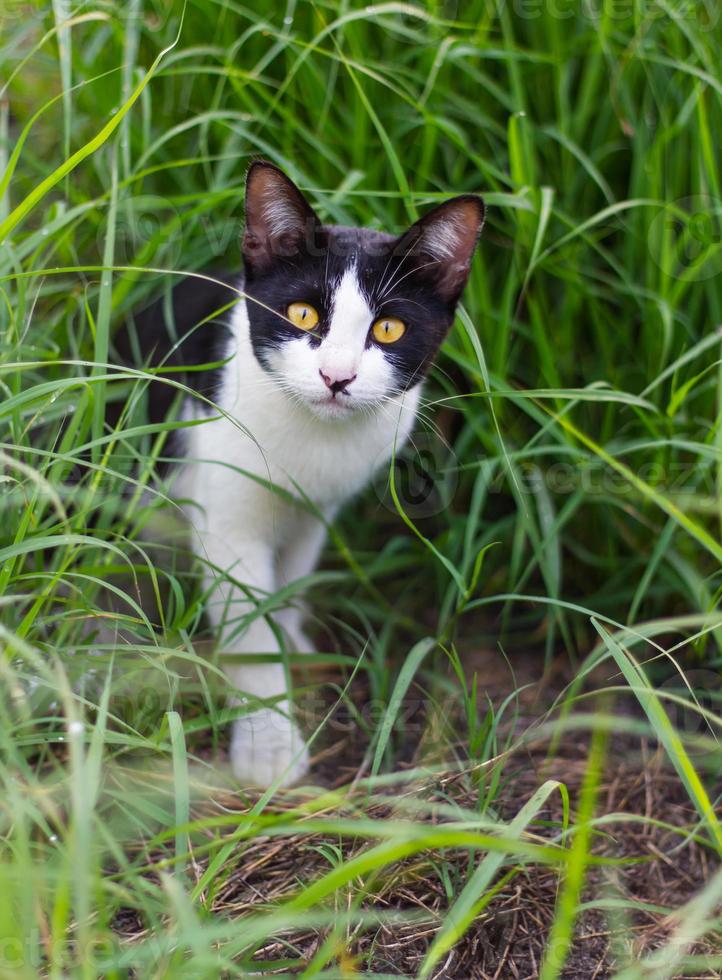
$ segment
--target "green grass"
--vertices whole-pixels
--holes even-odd
[[[264,973],[253,953],[272,937],[287,945],[277,967],[307,977],[379,976],[355,950],[353,937],[418,913],[378,899],[413,866],[443,882],[446,896],[417,974],[431,978],[507,883],[550,867],[560,883],[541,977],[561,977],[577,919],[591,903],[621,928],[640,910],[631,898],[615,903],[587,887],[592,870],[613,874],[616,854],[597,845],[626,822],[667,823],[667,811],[611,817],[600,789],[605,765],[615,765],[614,732],[660,747],[694,815],[679,831],[682,850],[695,839],[708,852],[710,873],[693,897],[657,903],[674,919],[659,948],[639,958],[622,942],[615,949],[617,976],[627,979],[701,975],[694,943],[719,934],[720,774],[718,679],[722,670],[722,199],[718,156],[722,121],[722,18],[712,0],[554,5],[497,3],[236,3],[229,0],[22,3],[6,0],[0,12],[0,680],[0,977],[217,977]],[[448,194],[481,192],[489,218],[459,317],[426,389],[416,444],[431,448],[446,495],[434,514],[415,511],[400,469],[348,509],[333,529],[321,569],[305,582],[320,644],[300,691],[322,745],[336,700],[368,740],[365,768],[356,786],[228,802],[228,783],[209,758],[228,731],[220,669],[204,645],[200,577],[179,535],[155,533],[174,513],[152,476],[170,430],[143,421],[146,373],[113,367],[113,331],[127,313],[170,287],[179,273],[238,267],[245,167],[258,154],[284,166],[329,221],[398,229]],[[312,880],[291,880],[288,893],[234,912],[213,903],[253,850],[277,839],[324,856]],[[567,738],[591,741],[581,787],[553,777],[515,799],[511,763],[536,736],[550,741],[550,759]],[[573,681],[524,728],[514,660],[533,654],[540,679],[570,662]],[[425,749],[396,789],[392,775],[411,739],[401,703],[413,690],[428,703]],[[472,656],[482,648],[496,650],[508,695],[489,700]],[[118,937],[119,910],[132,910],[142,924],[132,944]],[[129,405],[116,431],[104,428],[108,401]],[[320,935],[310,960],[296,939],[305,929]],[[360,683],[375,711],[365,713],[354,692]],[[383,820],[373,816],[392,797],[399,806]],[[561,800],[560,820],[549,821],[550,800]],[[270,596],[264,610],[293,597]]]

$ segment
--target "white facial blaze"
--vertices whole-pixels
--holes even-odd
[[[319,349],[319,366],[321,371],[333,380],[351,378],[358,373],[373,315],[372,311],[360,288],[355,264],[345,271],[333,294],[329,329]]]
[[[393,368],[377,344],[366,345],[374,314],[359,283],[355,262],[348,267],[332,289],[328,328],[320,344],[311,344],[306,336],[287,341],[269,355],[269,360],[285,389],[307,404],[314,414],[323,418],[347,417],[357,410],[378,404],[396,392]],[[324,376],[332,383],[352,379],[344,390],[332,398]]]

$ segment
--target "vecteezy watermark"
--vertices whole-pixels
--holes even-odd
[[[171,201],[158,195],[140,195],[121,201],[115,219],[114,265],[118,268],[115,274],[118,279],[134,274],[122,267],[152,265],[170,269],[177,268],[183,253],[182,219],[179,211]],[[104,252],[107,227],[103,223],[98,230],[97,243],[99,254]]]
[[[722,272],[722,200],[706,195],[695,195],[668,202],[659,212],[650,224],[648,235],[648,243],[653,260],[667,275],[682,280],[694,282],[708,280]]]
[[[647,27],[652,23],[693,22],[706,31],[717,25],[720,13],[720,6],[717,0],[673,0],[664,4],[656,0],[568,0],[486,0],[476,20],[491,19],[505,14],[521,21],[531,21],[547,18],[564,21],[578,20],[582,26],[604,22],[620,26],[626,24],[637,26],[643,22]],[[457,0],[429,0],[424,11],[411,7],[388,16],[388,23],[399,39],[419,43],[419,39],[449,27],[452,21],[465,22],[465,6]]]
[[[717,24],[720,14],[720,6],[716,0],[673,0],[667,5],[654,0],[576,0],[487,0],[487,6],[490,14],[506,11],[520,20],[535,20],[543,17],[567,21],[576,18],[583,22],[622,24],[649,24],[653,22],[668,23],[693,22],[703,29],[709,30]]]
[[[317,690],[307,690],[296,699],[296,709],[302,719],[305,730],[312,731],[322,726],[326,733],[336,736],[350,735],[365,730],[375,730],[388,716],[390,705],[388,700],[378,698],[339,700],[333,711],[329,714],[329,700],[320,695]],[[421,737],[426,729],[429,715],[434,708],[434,701],[408,692],[403,700],[393,704],[396,729]]]
[[[422,432],[413,435],[407,445],[397,451],[392,464],[384,451],[378,456],[372,485],[377,499],[391,512],[397,513],[394,492],[404,512],[411,518],[433,516],[452,506],[458,489],[459,469],[454,452],[438,437]],[[495,496],[509,495],[513,484],[516,494],[533,497],[545,489],[557,499],[576,493],[602,500],[633,498],[639,494],[638,486],[625,474],[605,465],[592,465],[586,460],[562,460],[539,466],[532,462],[517,463],[512,476],[500,460],[488,461],[487,494]],[[80,461],[63,471],[52,485],[45,486],[17,477],[7,464],[0,464],[0,520],[14,508],[26,508],[32,492],[49,507],[59,498],[66,506],[86,500],[92,504],[102,498],[106,507],[126,510],[129,500],[138,496],[138,486],[128,478],[127,466],[132,459],[125,454],[113,466],[113,473],[102,486],[87,490],[81,485],[86,475],[93,472],[88,461]],[[635,466],[625,465],[632,475],[686,510],[691,508],[700,513],[715,514],[719,512],[715,467],[711,459],[703,466],[699,462],[675,460],[667,462],[645,462]],[[153,495],[146,497],[144,506],[153,503]],[[174,459],[172,449],[161,458]]]
[[[0,938],[0,977],[9,978],[16,970],[18,976],[28,976],[27,968],[33,968],[39,971],[46,963],[46,947],[39,929],[33,927],[21,938],[20,936]],[[108,936],[92,937],[83,950],[83,962],[86,967],[108,967],[112,965],[113,957],[118,955],[119,942]],[[77,948],[69,939],[67,942],[68,952]]]
[[[395,513],[398,509],[394,499],[394,494],[404,512],[411,519],[431,517],[447,509],[453,500],[458,485],[458,464],[452,449],[438,435],[428,432],[421,432],[413,435],[403,448],[399,449],[390,461],[383,452],[378,458],[373,484],[377,497],[386,508]]]

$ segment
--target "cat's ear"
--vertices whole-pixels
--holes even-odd
[[[485,206],[482,198],[476,195],[462,195],[451,199],[434,208],[417,221],[400,239],[396,251],[402,255],[409,253],[413,256],[420,271],[434,279],[439,293],[445,301],[452,304],[456,303],[467,281],[473,256],[485,219]]]
[[[245,226],[242,249],[246,269],[253,273],[261,273],[271,268],[278,259],[297,255],[313,242],[320,222],[308,201],[292,181],[277,166],[265,161],[256,161],[250,166],[246,179],[245,206]]]

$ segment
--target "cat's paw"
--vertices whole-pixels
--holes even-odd
[[[268,787],[277,781],[279,786],[288,786],[302,778],[309,769],[309,754],[303,738],[292,720],[274,709],[265,708],[245,716],[234,723],[229,753],[233,774],[242,786]]]

